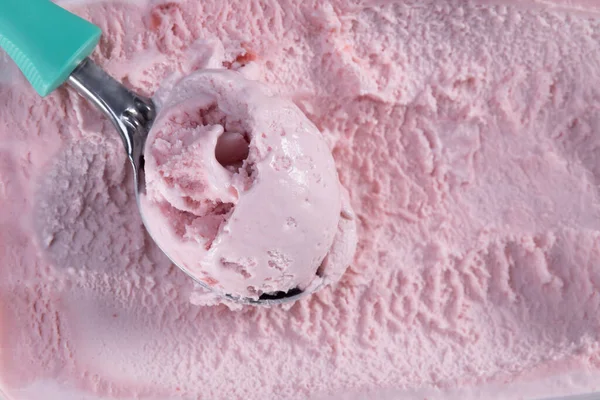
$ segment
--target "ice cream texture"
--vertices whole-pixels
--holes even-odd
[[[93,59],[115,77],[143,94],[161,97],[160,88],[171,77],[216,69],[267,86],[274,96],[293,102],[322,134],[332,152],[340,182],[347,190],[357,226],[358,248],[350,266],[338,282],[286,308],[205,306],[204,292],[168,261],[145,233],[136,208],[129,167],[114,129],[89,104],[67,89],[41,100],[8,62],[0,61],[0,387],[8,399],[326,399],[538,399],[600,390],[600,221],[599,198],[600,6],[594,1],[370,1],[364,0],[149,1],[66,1],[66,7],[101,26],[105,34]],[[331,247],[330,255],[345,255],[344,241]],[[226,138],[240,144],[237,128]]]
[[[333,277],[340,277],[352,260],[356,248],[355,219],[348,201],[342,206],[342,190],[330,148],[319,131],[293,102],[271,94],[266,86],[248,79],[237,71],[205,69],[183,78],[169,89],[160,112],[147,140],[145,153],[146,193],[140,197],[141,210],[152,236],[171,259],[195,278],[218,292],[241,298],[257,300],[262,296],[315,290]],[[347,243],[345,253],[331,261],[328,253],[337,246],[334,241]]]

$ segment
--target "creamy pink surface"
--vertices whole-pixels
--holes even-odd
[[[75,94],[63,88],[43,101],[3,62],[0,92],[0,386],[10,399],[264,399],[535,398],[599,390],[600,352],[600,134],[600,26],[596,6],[589,1],[555,3],[436,1],[368,2],[356,1],[186,1],[167,3],[91,2],[71,9],[99,24],[106,33],[94,58],[125,84],[151,95],[172,72],[187,73],[196,67],[189,54],[222,47],[220,67],[250,71],[284,98],[292,98],[331,145],[341,183],[348,188],[358,223],[359,246],[354,260],[339,283],[285,309],[198,307],[202,293],[148,240],[136,209],[129,170],[120,141],[108,122]],[[216,43],[207,49],[199,41]]]
[[[265,85],[248,79],[239,72],[221,69],[202,69],[173,83],[171,77],[164,99],[156,99],[161,109],[147,139],[145,154],[145,192],[140,199],[142,214],[152,236],[171,259],[195,278],[218,292],[248,299],[257,299],[262,295],[299,289],[310,292],[334,276],[339,278],[352,260],[356,246],[356,224],[352,210],[346,200],[342,205],[342,192],[331,151],[320,132],[291,101],[272,94]],[[347,241],[346,252],[332,263],[328,256],[335,242]],[[204,50],[215,50],[208,43]],[[193,51],[203,53],[198,45]]]

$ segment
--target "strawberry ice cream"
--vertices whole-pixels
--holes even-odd
[[[170,90],[146,143],[145,157],[146,191],[140,198],[141,211],[152,236],[173,261],[198,280],[218,292],[247,299],[271,298],[279,293],[315,290],[332,276],[339,277],[352,260],[356,242],[354,217],[347,201],[342,207],[342,192],[331,151],[319,131],[291,101],[270,94],[267,87],[246,78],[239,72],[206,69],[182,79]],[[344,253],[332,263],[325,260],[334,242],[352,237]]]
[[[317,278],[330,285],[287,306],[257,307],[222,303],[174,265],[148,236],[137,209],[131,174],[118,134],[96,110],[66,87],[41,100],[9,61],[0,55],[0,390],[9,400],[204,399],[362,400],[367,399],[542,399],[600,391],[600,6],[594,0],[536,1],[480,0],[282,0],[68,1],[65,6],[102,27],[105,35],[92,58],[126,86],[158,100],[161,115],[149,142],[147,208],[175,249],[191,243],[187,263],[200,263],[196,273],[234,287],[239,295],[310,285]],[[311,177],[303,185],[275,162],[285,143],[295,143],[313,158],[326,189]],[[269,251],[284,249],[286,257],[273,257],[294,276],[279,287],[266,288],[267,278],[285,275],[269,267]],[[312,248],[303,252],[284,239],[290,212]],[[259,245],[246,250],[240,236],[227,235],[226,229],[256,229],[257,220],[271,224],[248,240]],[[310,196],[307,210],[282,203],[292,191],[303,189]],[[236,266],[248,254],[258,260],[256,269],[242,263],[251,285]],[[179,112],[191,108],[199,119],[188,127]],[[202,94],[175,107],[181,90]],[[190,216],[181,227],[169,212]],[[233,263],[224,269],[220,258],[234,255]],[[292,163],[301,177],[308,164]]]

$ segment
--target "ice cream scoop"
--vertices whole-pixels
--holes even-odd
[[[237,145],[249,139],[244,122],[228,121],[242,128],[225,133],[216,121],[204,123],[199,132],[194,130],[199,124],[170,133],[181,136],[159,138],[162,142],[148,147],[155,151],[146,163],[144,151],[146,140],[156,117],[154,101],[128,90],[88,58],[102,35],[99,28],[46,0],[0,0],[0,45],[16,63],[37,92],[43,97],[65,83],[96,106],[114,125],[121,136],[134,172],[134,181],[138,203],[151,199],[142,209],[142,219],[156,243],[176,265],[203,286],[235,302],[255,304],[275,304],[294,300],[313,292],[340,275],[340,265],[345,269],[353,253],[356,242],[355,229],[349,206],[342,207],[343,196],[331,154],[317,130],[291,102],[278,109],[276,99],[267,101],[266,119],[247,109],[249,103],[231,102],[225,105],[248,113],[248,120],[259,121],[252,135],[258,138],[250,148]],[[200,85],[200,91],[218,97],[216,93],[239,81],[226,74],[220,85]],[[252,95],[253,83],[241,83],[232,95],[263,100],[270,97],[263,94]],[[242,168],[255,168],[262,176],[251,178],[252,171],[248,172],[246,182],[236,170]],[[208,252],[213,246],[213,242],[224,242],[207,256],[196,257],[195,248],[202,247]],[[178,97],[189,95],[198,79],[186,81]],[[247,208],[259,206],[262,197],[269,189],[274,200],[263,204],[264,210]],[[146,164],[151,165],[151,181],[155,183],[146,195]],[[223,279],[215,279],[205,272],[218,264]],[[247,151],[252,152],[253,165],[244,162]],[[210,194],[210,183],[224,184]],[[202,146],[208,149],[209,159],[203,161]],[[256,186],[262,190],[253,190],[251,179],[261,180]],[[161,170],[157,163],[160,157],[167,166]],[[204,174],[206,179],[193,179],[196,173]],[[260,273],[260,268],[272,268],[271,273]],[[177,147],[174,164],[171,158],[173,147]],[[301,199],[300,204],[292,202],[293,195]],[[289,164],[306,163],[301,169]],[[237,203],[240,197],[255,199]],[[172,226],[180,222],[181,233]],[[299,123],[299,132],[289,125]],[[190,159],[183,156],[191,148]],[[161,122],[159,136],[166,125]],[[287,226],[273,227],[283,221]],[[275,135],[278,139],[261,140]],[[241,276],[241,281],[228,275]],[[186,166],[176,165],[179,159]],[[251,222],[239,222],[241,217]],[[282,212],[272,211],[281,206]],[[207,110],[205,103],[199,110]],[[211,162],[215,168],[206,168]]]
[[[273,93],[268,86],[248,78],[236,71],[220,68],[199,70],[181,78],[161,91],[166,94],[156,96],[161,108],[146,142],[145,157],[146,192],[139,194],[140,206],[150,234],[168,250],[169,256],[183,269],[220,292],[246,299],[263,300],[315,290],[326,282],[336,281],[351,261],[356,243],[354,219],[345,191],[340,183],[331,150],[319,130],[294,103]],[[344,249],[334,254],[334,249]]]

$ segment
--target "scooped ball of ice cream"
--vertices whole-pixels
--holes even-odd
[[[247,79],[237,72],[225,70],[203,70],[180,80],[168,94],[147,140],[145,149],[146,191],[139,199],[149,232],[169,257],[196,279],[221,293],[250,299],[298,289],[305,290],[338,279],[351,261],[356,245],[356,227],[345,189],[341,186],[331,152],[318,129],[291,101],[272,95],[265,85]]]

